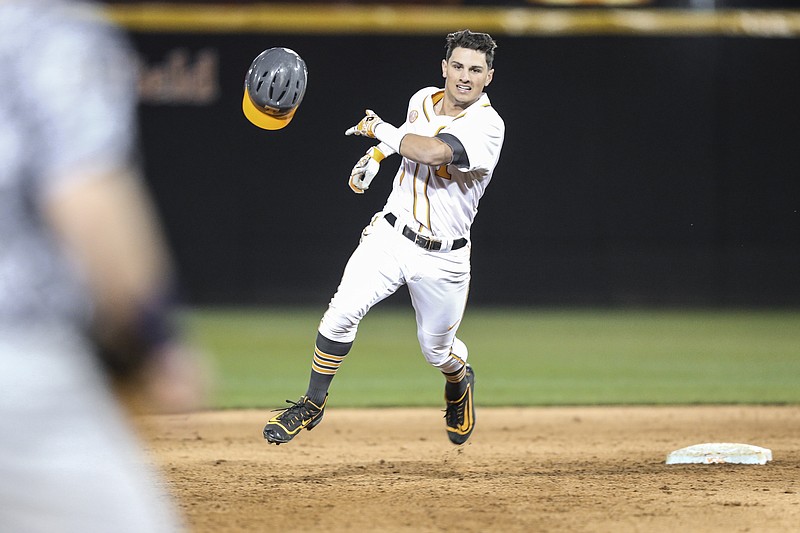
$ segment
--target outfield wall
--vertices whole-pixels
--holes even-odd
[[[362,228],[384,202],[397,161],[389,159],[367,195],[355,196],[346,185],[350,169],[369,143],[342,135],[368,107],[399,126],[409,97],[418,87],[439,84],[444,33],[464,26],[492,32],[498,42],[495,80],[487,92],[508,126],[505,148],[473,229],[473,304],[583,305],[800,305],[800,11],[690,13],[679,10],[578,11],[417,8],[411,10],[357,8],[317,10],[287,4],[274,8],[196,7],[189,11],[117,7],[111,14],[129,28],[141,59],[142,141],[147,171],[180,266],[187,300],[194,304],[326,304]],[[309,66],[309,90],[295,120],[282,132],[264,132],[249,124],[241,114],[242,78],[253,56],[274,45],[298,50]]]

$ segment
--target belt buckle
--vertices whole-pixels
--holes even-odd
[[[441,243],[436,239],[427,237],[418,233],[415,233],[414,243],[419,246],[428,251],[437,250],[441,249]],[[437,244],[439,245],[437,248]]]
[[[414,244],[424,249],[429,250],[431,245],[431,240],[424,236],[420,234],[415,232]]]

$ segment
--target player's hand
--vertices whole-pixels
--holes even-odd
[[[117,392],[128,407],[138,414],[167,413],[179,413],[188,412],[205,407],[213,380],[212,370],[204,356],[192,347],[179,343],[169,343],[159,348],[145,360],[141,368],[135,373],[117,385]]]
[[[356,164],[353,168],[349,180],[349,186],[356,194],[362,194],[368,189],[371,182],[380,169],[380,162],[386,156],[376,147],[371,147],[367,152]]]
[[[356,125],[346,130],[344,135],[357,135],[372,138],[376,138],[375,131],[376,127],[384,121],[371,110],[367,109],[365,117]]]

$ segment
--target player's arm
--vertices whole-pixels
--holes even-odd
[[[377,138],[396,152],[411,160],[425,165],[436,166],[444,164],[449,164],[462,154],[464,154],[464,148],[454,135],[442,135],[434,137],[423,136],[411,133],[406,133],[403,128],[398,128],[382,120],[372,110],[367,110],[364,118],[357,125],[346,130],[345,135],[358,135],[373,138]]]
[[[85,285],[92,304],[93,323],[88,325],[96,354],[118,380],[141,393],[137,399],[148,401],[138,405],[168,410],[184,410],[202,398],[201,361],[180,338],[177,321],[173,321],[173,268],[166,241],[134,157],[135,138],[131,133],[136,121],[135,80],[128,66],[136,57],[120,30],[92,25],[81,28],[60,29],[40,54],[55,53],[62,49],[70,51],[44,69],[30,68],[25,79],[31,103],[30,119],[37,124],[36,131],[41,133],[41,154],[33,183],[35,205],[54,238]],[[61,80],[55,95],[47,79]]]
[[[66,183],[49,196],[45,208],[49,221],[67,249],[75,256],[85,273],[99,311],[99,315],[113,330],[132,322],[138,306],[152,299],[159,288],[170,275],[170,267],[163,239],[155,224],[153,210],[138,179],[128,170],[103,170],[73,179],[64,179]]]
[[[411,133],[407,133],[402,137],[399,148],[399,153],[403,156],[411,160],[424,165],[436,166],[451,163],[454,155],[453,148],[439,137],[433,137],[423,136]]]
[[[62,244],[84,273],[95,304],[96,318],[94,337],[111,367],[128,387],[135,388],[140,407],[171,411],[181,411],[193,408],[202,400],[205,376],[195,353],[182,344],[171,324],[169,297],[172,268],[164,237],[156,220],[153,207],[141,181],[133,171],[107,169],[98,172],[84,171],[79,178],[71,179],[50,194],[43,207],[47,220]]]

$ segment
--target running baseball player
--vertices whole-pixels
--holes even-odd
[[[373,306],[392,294],[403,285],[407,285],[416,315],[418,340],[425,359],[445,376],[446,430],[452,444],[465,444],[475,427],[474,397],[475,375],[468,361],[468,348],[456,335],[466,306],[470,280],[470,230],[480,200],[490,182],[502,148],[505,126],[483,89],[493,81],[493,61],[496,44],[488,34],[463,30],[446,35],[446,56],[441,65],[445,88],[428,87],[411,96],[405,123],[398,129],[371,111],[345,134],[377,139],[380,143],[370,148],[353,168],[348,185],[358,194],[364,193],[377,173],[384,158],[399,152],[402,159],[386,204],[372,219],[346,266],[338,290],[332,298],[318,328],[307,393],[268,421],[263,432],[266,441],[277,444],[289,442],[303,428],[311,430],[323,419],[330,383],[353,345],[360,322]]]

